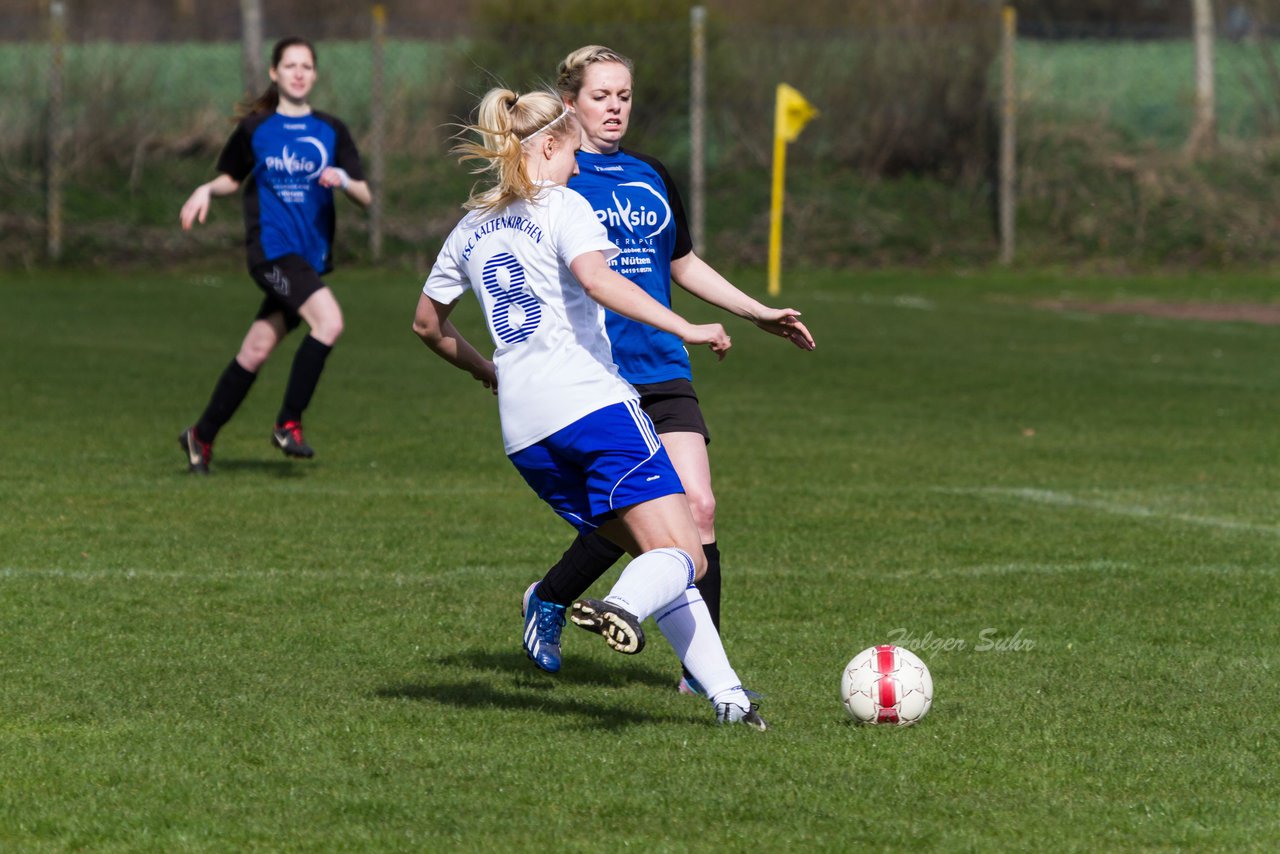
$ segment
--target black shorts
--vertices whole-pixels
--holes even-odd
[[[690,432],[702,435],[708,444],[710,440],[709,432],[699,406],[698,398],[690,381],[683,379],[634,386],[641,395],[641,406],[654,423],[657,433]]]
[[[251,268],[250,274],[265,296],[256,318],[263,319],[276,312],[282,312],[288,331],[296,328],[301,322],[300,307],[316,292],[326,286],[317,272],[302,256],[289,254],[262,263]]]

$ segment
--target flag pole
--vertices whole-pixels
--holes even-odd
[[[786,143],[795,140],[803,127],[819,113],[797,90],[784,83],[779,83],[776,92],[772,185],[771,197],[769,257],[768,262],[768,294],[776,297],[780,292],[781,248],[783,204],[784,200]]]
[[[768,295],[775,296],[780,294],[782,219],[785,179],[786,142],[781,132],[782,126],[782,98],[779,94],[775,111],[775,128],[773,144],[773,159],[768,262]]]

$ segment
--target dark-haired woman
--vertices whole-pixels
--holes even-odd
[[[313,395],[329,353],[343,331],[343,315],[336,298],[320,277],[331,271],[335,219],[333,189],[339,188],[354,202],[367,207],[373,198],[364,178],[359,153],[346,126],[335,117],[312,109],[307,99],[317,79],[315,50],[307,40],[287,37],[273,46],[269,88],[248,106],[217,160],[218,177],[196,188],[182,207],[180,218],[184,231],[205,220],[212,197],[231,195],[242,187],[249,272],[265,296],[238,352],[219,378],[203,415],[178,437],[192,473],[208,474],[214,439],[248,394],[260,368],[289,331],[306,321],[309,331],[296,352],[283,401],[270,439],[286,456],[309,458],[314,453],[302,433],[302,416]]]

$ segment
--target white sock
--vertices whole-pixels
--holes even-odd
[[[604,601],[617,605],[625,609],[642,621],[673,600],[689,585],[693,583],[694,567],[692,559],[684,550],[669,547],[651,550],[635,558],[624,570]]]
[[[683,664],[701,685],[713,703],[732,702],[745,709],[750,708],[750,701],[743,690],[738,676],[730,664],[705,602],[695,586],[689,585],[676,599],[655,613],[655,621]]]

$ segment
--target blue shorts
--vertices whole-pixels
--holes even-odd
[[[635,400],[598,409],[539,442],[508,456],[526,481],[547,504],[581,532],[589,533],[614,516],[616,510],[668,495],[685,492],[653,425]]]

